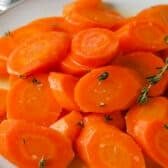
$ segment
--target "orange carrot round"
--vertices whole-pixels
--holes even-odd
[[[10,119],[17,119],[21,120],[21,119],[43,125],[48,126],[55,122],[59,116],[61,112],[61,108],[53,96],[49,86],[48,79],[48,75],[46,74],[42,74],[40,75],[36,75],[23,80],[18,81],[14,84],[10,90],[8,95],[7,110],[7,117]]]
[[[58,103],[59,103],[61,107],[66,109],[67,110],[71,111],[72,110],[77,110],[79,109],[74,100],[74,89],[78,80],[79,79],[71,75],[61,73],[57,73],[51,72],[49,76],[49,81],[50,87]]]
[[[129,70],[129,69],[117,66],[107,66],[105,67],[104,67],[93,70],[80,79],[75,88],[75,98],[76,102],[82,111],[83,112],[109,113],[126,109],[130,107],[135,101],[138,95],[141,88],[141,83],[134,72],[135,71]]]
[[[51,128],[58,131],[64,135],[65,136],[69,138],[70,138],[71,141],[74,142],[79,134],[80,131],[83,127],[83,118],[81,114],[79,113],[81,112],[73,111],[61,118],[49,127]]]
[[[30,168],[45,167],[55,168],[57,167],[62,168],[66,168],[69,164],[73,158],[74,155],[72,149],[71,145],[67,139],[58,132],[49,128],[44,127],[35,125],[24,121],[16,120],[5,120],[0,126],[0,151],[3,156],[7,159],[13,163],[18,167]]]
[[[138,18],[142,19],[146,18],[144,19],[153,20],[158,22],[162,22],[162,23],[166,25],[164,26],[168,26],[168,20],[166,19],[168,16],[168,6],[167,4],[163,4],[161,5],[156,5],[143,10],[138,14],[137,15]]]
[[[115,58],[112,62],[113,65],[117,65],[122,66],[135,70],[138,74],[138,75],[142,80],[143,85],[144,87],[147,83],[147,77],[154,75],[158,73],[158,69],[159,67],[163,67],[165,64],[162,59],[152,53],[148,52],[134,52],[126,55],[122,55]],[[151,87],[150,92],[149,91],[150,96],[156,96],[163,95],[163,94],[165,91],[168,84],[168,73],[166,73],[160,81],[155,85]]]
[[[40,69],[44,69],[57,64],[66,56],[70,44],[70,40],[66,33],[60,32],[47,32],[45,33],[40,33],[35,35],[27,40],[15,50],[12,53],[9,58],[7,63],[8,71],[10,74],[17,75],[29,74]]]
[[[134,128],[136,127],[136,123],[140,120],[146,120],[151,122],[152,121],[168,121],[168,99],[164,97],[154,97],[156,98],[151,98],[147,104],[141,105],[136,105],[132,108],[129,111],[126,116],[127,132],[131,134],[132,133],[134,132]]]
[[[130,135],[134,136],[134,138],[141,146],[142,149],[157,163],[162,167],[166,167],[168,164],[168,146],[167,142],[168,134],[168,120],[167,122],[161,121],[150,122],[146,121],[140,121],[136,124],[133,134]]]
[[[79,155],[80,158],[86,162],[89,167],[96,168],[115,167],[119,168],[123,168],[123,164],[125,168],[137,167],[135,168],[145,168],[145,165],[143,156],[139,147],[130,136],[122,132],[118,129],[101,121],[99,117],[87,117],[86,120],[84,128],[83,128],[79,137],[77,140],[77,148]]]
[[[90,29],[84,30],[75,35],[72,41],[72,53],[73,53],[72,57],[78,62],[84,65],[97,67],[101,65],[103,65],[107,63],[117,54],[118,48],[118,39],[115,35],[114,33],[109,30],[98,28],[94,28]]]
[[[168,44],[165,41],[165,37],[167,36],[168,32],[164,25],[160,23],[160,24],[156,22],[147,20],[139,20],[137,19],[127,24],[120,29],[119,29],[117,33],[120,40],[120,46],[121,50],[125,52],[136,51],[142,50],[143,51],[159,51],[168,48]]]
[[[110,28],[115,29],[124,19],[117,11],[104,5],[99,3],[100,2],[93,1],[89,3],[84,2],[85,4],[85,6],[80,5],[80,0],[79,3],[74,3],[66,5],[63,12],[64,16],[67,21],[73,25],[78,26],[82,29],[84,29],[94,27]]]
[[[83,75],[90,71],[90,70],[94,68],[84,65],[83,65],[79,63],[73,59],[72,54],[71,54],[67,57],[61,62],[60,69],[62,72],[74,75],[79,76]]]

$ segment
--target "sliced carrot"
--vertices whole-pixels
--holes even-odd
[[[60,105],[61,107],[66,109],[67,110],[71,111],[72,110],[77,110],[79,109],[74,100],[74,89],[78,80],[79,79],[71,75],[61,73],[57,73],[51,72],[49,76],[49,81],[50,87],[57,101]]]
[[[60,68],[61,72],[62,72],[78,76],[81,76],[85,74],[91,70],[92,69],[94,69],[88,66],[84,65],[83,65],[79,63],[73,59],[72,54],[69,55],[69,56],[64,59],[61,63]]]
[[[84,164],[84,162],[77,157],[76,156],[68,167],[69,168],[90,168]]]
[[[10,90],[8,95],[7,112],[7,117],[10,119],[21,119],[43,125],[48,126],[55,122],[59,116],[61,112],[61,108],[53,96],[49,86],[48,79],[48,75],[46,74],[40,74],[42,75],[37,75],[33,77],[30,77],[26,79],[18,81],[14,84]]]
[[[113,9],[106,6],[102,4],[95,4],[98,2],[94,1],[85,3],[85,6],[79,5],[80,4],[80,0],[79,3],[73,3],[66,5],[63,12],[66,20],[72,24],[81,27],[81,29],[84,29],[94,27],[113,28],[114,28],[120,24],[124,19],[118,12]]]
[[[9,84],[11,88],[16,82],[17,81],[20,79],[18,76],[13,75],[9,75]]]
[[[102,1],[103,0],[94,0],[90,1],[86,0],[75,0],[75,5],[79,8],[83,8],[96,7],[100,5],[101,5]]]
[[[77,148],[79,155],[80,158],[86,162],[89,167],[96,168],[115,167],[119,168],[123,168],[123,164],[125,168],[134,168],[132,167],[141,168],[145,168],[145,165],[143,156],[141,151],[138,145],[134,142],[132,138],[118,129],[101,121],[99,117],[87,117],[86,120],[84,128],[83,128],[79,137],[77,140]]]
[[[140,144],[142,149],[157,163],[162,167],[164,167],[166,168],[168,164],[168,126],[168,120],[167,122],[161,121],[153,121],[155,122],[143,121],[142,120],[138,122],[137,123],[134,130],[134,132],[130,135],[134,136],[134,139]]]
[[[83,112],[109,113],[126,109],[130,107],[135,101],[138,95],[141,88],[141,83],[139,79],[133,71],[126,68],[121,67],[117,66],[108,66],[104,67],[93,70],[80,79],[76,86],[75,91],[75,98],[76,102],[82,111]]]
[[[24,121],[16,120],[5,120],[0,126],[0,151],[3,156],[10,161],[14,163],[17,167],[28,168],[47,167],[54,168],[58,167],[59,168],[63,168],[67,167],[73,158],[73,153],[71,145],[67,139],[58,132],[49,128],[44,127],[35,125]]]
[[[120,38],[120,45],[121,49],[125,52],[141,50],[150,51],[159,51],[168,48],[168,44],[165,41],[165,37],[167,36],[168,32],[168,31],[165,27],[165,26],[156,22],[147,20],[135,20],[127,24],[120,29],[119,29],[117,33],[119,38]]]
[[[165,64],[162,59],[152,53],[148,52],[135,52],[125,55],[121,55],[115,58],[114,62],[113,60],[112,63],[113,65],[117,65],[122,66],[135,70],[138,74],[138,76],[142,79],[143,85],[144,86],[147,82],[146,78],[150,76],[154,75],[158,73],[158,69],[159,67],[163,67]],[[165,91],[168,84],[168,73],[166,73],[159,83],[151,87],[150,93],[150,96],[156,96],[163,95],[163,94]]]
[[[0,89],[0,122],[6,118],[6,110],[7,112],[6,107],[7,95],[8,91],[4,89]]]
[[[82,127],[83,129],[82,122],[82,115],[79,113],[81,112],[73,111],[71,112],[63,117],[63,118],[60,119],[53,124],[52,123],[51,128],[60,132],[61,133],[65,136],[69,138],[70,138],[71,141],[74,142],[79,134],[79,133],[81,129]]]
[[[6,59],[0,57],[0,77],[8,77],[7,67],[7,63]]]
[[[2,59],[8,58],[11,52],[12,52],[16,45],[10,32],[7,32],[5,36],[1,37],[0,38],[0,58],[4,58]]]
[[[167,4],[164,4],[160,5],[156,5],[146,9],[142,10],[137,16],[139,18],[145,19],[143,18],[150,20],[154,20],[156,23],[156,21],[158,22],[162,22],[162,23],[166,25],[164,26],[168,26],[168,19],[167,21],[168,15],[168,6]]]
[[[109,62],[117,54],[118,50],[119,43],[118,39],[112,31],[105,29],[97,28],[94,28],[90,29],[84,30],[75,35],[72,41],[72,53],[73,53],[72,57],[78,62],[84,65],[97,67],[105,64]]]
[[[164,97],[154,97],[156,98],[151,98],[147,104],[141,105],[136,105],[132,108],[129,111],[126,116],[127,132],[131,134],[134,132],[134,128],[136,127],[136,123],[140,120],[152,121],[164,121],[162,120],[168,121],[168,99]]]
[[[70,44],[70,40],[67,34],[60,32],[45,32],[47,33],[42,33],[35,35],[29,39],[27,40],[15,50],[13,51],[8,60],[8,71],[10,74],[17,75],[29,74],[35,71],[42,69],[44,69],[57,64],[66,56]]]

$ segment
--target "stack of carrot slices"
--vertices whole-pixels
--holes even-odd
[[[62,17],[41,18],[10,32],[6,32],[0,39],[0,80],[5,78],[9,79],[10,89],[0,89],[0,154],[15,165],[22,168],[159,168],[168,168],[168,51],[168,19],[168,5],[159,5],[145,9],[135,16],[127,18],[100,0],[76,0],[64,7]]]

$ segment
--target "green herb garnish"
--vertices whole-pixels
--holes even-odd
[[[98,76],[98,80],[101,81],[102,81],[108,78],[109,74],[108,72],[103,72],[102,74]]]

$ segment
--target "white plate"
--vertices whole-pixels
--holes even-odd
[[[25,0],[25,2],[7,12],[0,16],[0,34],[4,34],[6,32],[33,20],[34,19],[42,17],[58,15],[61,14],[61,10],[64,4],[68,2],[70,2],[70,0]],[[144,8],[151,6],[151,5],[168,3],[168,0],[108,0],[105,2],[110,2],[123,14],[127,15],[127,16],[136,14],[139,11]],[[14,168],[14,166],[13,166],[1,157],[0,158],[0,168]],[[4,85],[4,82],[0,81],[0,87],[6,87],[6,85]]]

